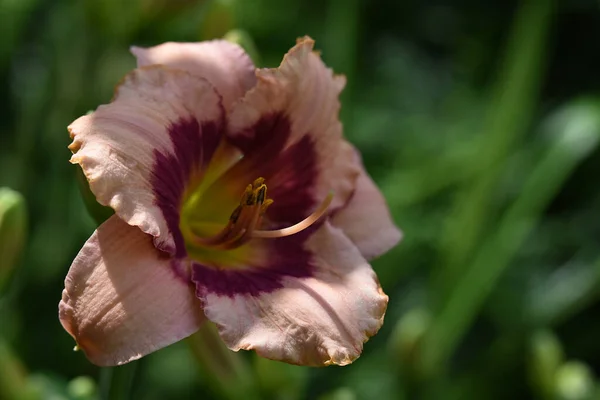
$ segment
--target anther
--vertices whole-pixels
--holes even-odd
[[[260,214],[263,215],[265,214],[270,205],[274,203],[275,202],[271,199],[266,199],[262,205],[261,207]]]
[[[262,186],[264,185],[265,179],[261,177],[258,177],[253,183],[253,189],[257,189]]]
[[[240,205],[236,207],[232,213],[229,220],[230,220],[231,223],[235,224],[239,218],[240,214],[242,210],[242,206]]]
[[[263,184],[260,188],[257,189],[257,193],[256,200],[257,203],[262,205],[264,203],[266,196],[266,192],[267,188],[266,185]]]

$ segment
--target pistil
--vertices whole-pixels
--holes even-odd
[[[333,198],[333,193],[329,193],[328,195],[314,212],[302,221],[296,224],[286,228],[274,230],[254,230],[252,233],[252,237],[257,238],[276,238],[288,236],[298,233],[309,227],[322,217],[327,210]]]

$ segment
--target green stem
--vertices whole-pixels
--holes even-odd
[[[132,398],[131,394],[135,375],[139,361],[135,361],[122,366],[106,368],[102,368],[100,372],[100,398],[103,400],[127,400]]]
[[[240,354],[233,352],[227,348],[220,337],[214,324],[206,322],[198,332],[188,338],[188,342],[195,357],[202,371],[209,379],[207,380],[213,391],[225,399],[238,399],[242,398],[250,400],[261,398],[250,368]]]

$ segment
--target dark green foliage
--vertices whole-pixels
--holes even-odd
[[[354,0],[206,0],[66,1],[21,0],[0,2],[0,184],[19,191],[25,197],[29,213],[28,241],[8,290],[0,296],[0,365],[16,377],[11,387],[0,387],[0,400],[22,390],[22,398],[88,399],[123,388],[135,399],[194,398],[234,398],[238,390],[227,388],[196,362],[183,342],[144,358],[134,369],[102,373],[80,354],[70,351],[74,343],[57,322],[57,306],[69,264],[98,222],[109,216],[106,209],[90,209],[90,193],[80,189],[77,167],[69,164],[67,124],[111,98],[114,85],[135,65],[128,46],[208,39],[237,28],[229,37],[241,38],[261,66],[276,66],[297,37],[307,34],[315,38],[327,64],[348,77],[341,113],[346,135],[362,152],[365,165],[388,199],[394,219],[406,234],[402,244],[372,263],[391,302],[383,329],[366,345],[364,355],[350,367],[317,369],[284,366],[246,354],[235,356],[253,367],[243,373],[253,397],[271,399],[590,399],[600,373],[600,156],[600,11],[597,1],[526,0],[522,2]]]

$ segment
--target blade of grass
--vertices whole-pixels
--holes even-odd
[[[536,224],[545,207],[554,196],[579,162],[594,150],[600,138],[600,108],[598,102],[582,101],[567,108],[564,128],[554,140],[544,156],[526,180],[520,195],[502,217],[493,234],[485,241],[466,271],[458,280],[446,302],[424,338],[422,360],[422,367],[426,374],[436,372],[447,360],[482,306],[502,272],[506,269],[514,255]]]
[[[439,294],[439,304],[444,304],[447,300],[447,295],[463,272],[469,257],[482,236],[482,232],[489,222],[488,215],[494,188],[502,170],[498,167],[510,153],[520,137],[526,132],[532,117],[543,75],[542,71],[547,35],[550,24],[554,0],[530,0],[524,2],[518,11],[509,38],[504,64],[500,69],[500,74],[492,90],[491,99],[483,129],[487,139],[481,141],[482,149],[469,161],[476,165],[480,175],[472,178],[471,183],[457,197],[453,211],[448,219],[445,231],[441,238],[441,267],[433,277],[434,291]]]

